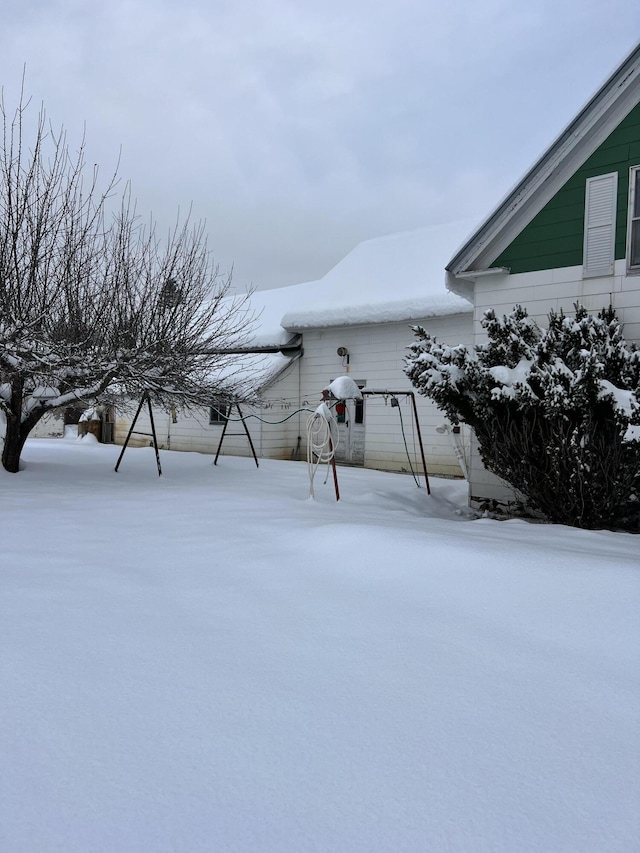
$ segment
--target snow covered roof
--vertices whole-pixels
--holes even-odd
[[[292,355],[285,355],[281,353],[254,354],[250,353],[238,353],[229,360],[222,366],[213,371],[210,378],[217,383],[222,394],[229,387],[233,396],[252,398],[283,373],[288,366],[299,357],[299,353]]]
[[[472,220],[461,220],[444,225],[427,227],[366,241],[360,244],[321,279],[268,291],[258,291],[251,296],[251,304],[259,315],[254,342],[258,345],[286,343],[293,333],[308,329],[417,320],[424,318],[471,312],[473,307],[467,300],[446,290],[444,267],[451,254],[468,236],[476,222]]]

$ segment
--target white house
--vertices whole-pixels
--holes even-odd
[[[258,457],[290,459],[305,458],[306,424],[328,384],[338,376],[348,375],[368,392],[362,403],[347,404],[340,428],[339,461],[396,471],[421,470],[417,427],[421,434],[429,473],[461,476],[462,470],[450,433],[439,431],[446,419],[428,399],[416,395],[417,423],[413,415],[412,386],[403,371],[403,359],[413,336],[410,325],[421,324],[446,343],[472,343],[472,306],[467,298],[447,292],[442,279],[446,259],[470,232],[473,223],[465,221],[379,238],[362,243],[318,281],[254,293],[251,301],[260,316],[251,347],[250,365],[266,370],[260,381],[261,407],[242,409]],[[212,401],[203,401],[203,409],[195,414],[159,412],[155,419],[160,445],[174,449],[217,453],[226,413]],[[233,408],[220,454],[251,455],[251,447]],[[123,442],[132,413],[120,411],[115,428],[115,441]],[[148,423],[141,417],[139,432],[148,432]],[[463,434],[459,439],[463,448],[469,437]],[[138,442],[147,443],[148,436],[138,435]]]
[[[626,59],[507,196],[450,259],[446,266],[448,289],[474,302],[474,342],[484,339],[480,321],[488,307],[507,314],[517,303],[527,308],[530,315],[543,325],[550,309],[570,311],[578,301],[595,312],[612,304],[623,322],[626,340],[640,342],[640,45]],[[506,503],[513,497],[512,490],[482,467],[476,448],[472,448],[470,472],[470,496],[472,504],[488,499]]]

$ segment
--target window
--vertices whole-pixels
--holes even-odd
[[[218,401],[214,400],[209,410],[209,424],[223,424],[227,421],[229,413],[229,404],[225,401],[220,400]]]
[[[640,272],[640,166],[631,167],[630,173],[629,204],[627,242],[627,266],[630,271]]]
[[[586,179],[583,263],[583,277],[605,276],[613,274],[614,268],[617,189],[617,171],[609,174]]]

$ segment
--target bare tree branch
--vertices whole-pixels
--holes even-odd
[[[241,398],[249,392],[239,382],[238,358],[227,352],[245,344],[253,322],[247,296],[231,296],[231,278],[221,274],[209,251],[204,225],[179,218],[165,240],[159,239],[154,221],[142,224],[127,184],[113,210],[118,180],[115,172],[100,189],[97,167],[86,180],[85,139],[72,156],[64,131],[53,132],[42,109],[37,117],[32,148],[25,144],[25,114],[28,104],[23,98],[12,116],[1,99],[2,147],[0,154],[0,406],[7,423],[2,459],[5,469],[17,472],[22,448],[30,430],[46,412],[80,400],[90,401],[114,393],[136,397],[143,393],[166,405],[193,406],[221,396]]]

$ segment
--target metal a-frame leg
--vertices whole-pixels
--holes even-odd
[[[151,427],[155,452],[157,467],[159,476],[162,476],[161,464],[160,459],[159,450],[152,408],[150,397],[147,394],[147,400]]]
[[[130,427],[115,467],[115,472],[118,472],[121,461],[128,446],[130,439],[146,398],[146,395],[143,395]]]
[[[250,446],[256,466],[259,467],[259,463],[253,442],[239,404],[234,404]],[[219,457],[224,438],[227,433],[229,419],[227,418],[224,424],[219,443],[214,461],[214,465],[216,465]],[[242,435],[239,433],[233,433],[233,435]]]
[[[226,434],[229,422],[227,417],[225,420],[219,443],[214,461],[214,465],[217,465],[217,463],[224,438]]]
[[[158,474],[160,477],[162,475],[158,444],[150,397],[148,394],[144,394],[141,400],[131,425],[119,456],[114,471],[118,472],[121,461],[128,446],[131,436],[134,432],[135,426],[145,402],[148,403],[149,414],[152,432],[153,444],[155,451]],[[150,435],[147,433],[141,433],[145,435]]]
[[[421,432],[419,423],[416,403],[415,398],[415,394],[411,391],[410,396],[412,404],[413,415],[417,433],[419,444],[422,462],[426,485],[427,494],[430,495],[431,491],[424,451]]]
[[[331,455],[331,463],[333,475],[335,493],[336,497],[336,501],[340,501],[340,495],[338,481],[337,472],[334,449],[332,440],[329,438],[329,444]]]

